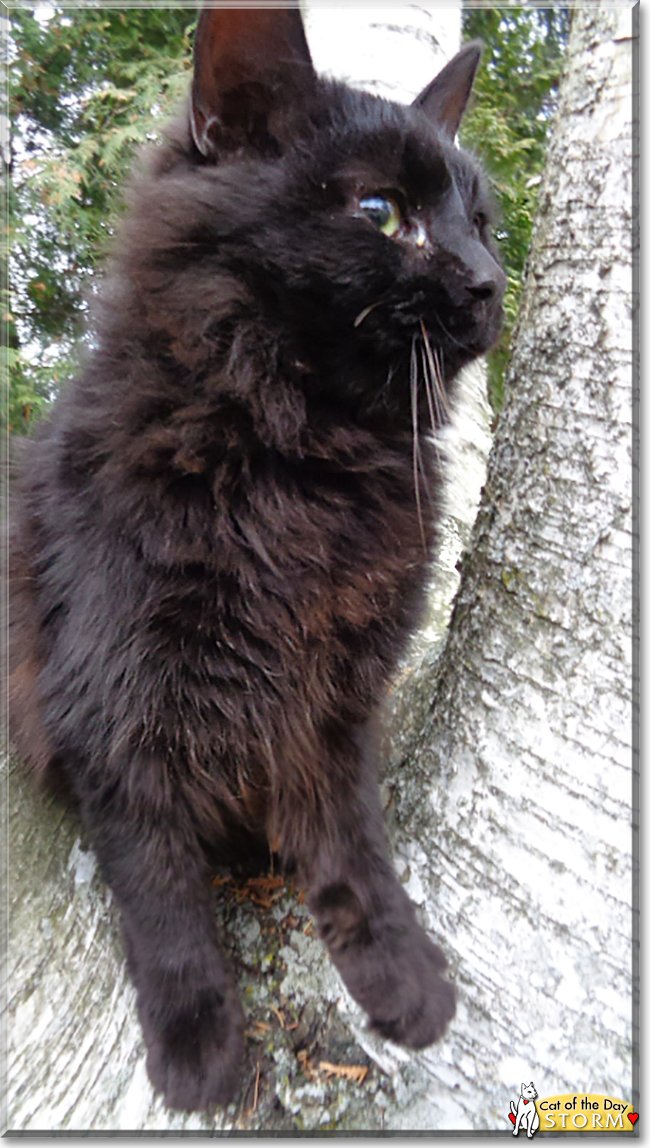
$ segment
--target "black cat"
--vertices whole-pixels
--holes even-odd
[[[118,901],[153,1083],[173,1108],[208,1109],[234,1095],[243,1048],[243,1013],[217,938],[209,880],[209,860],[271,850],[298,871],[319,930],[343,979],[380,1033],[416,1049],[439,1039],[454,1012],[454,989],[444,978],[445,958],[426,936],[389,862],[378,797],[371,722],[397,660],[420,619],[434,545],[440,480],[428,435],[444,421],[448,392],[458,369],[491,346],[498,332],[505,279],[491,250],[487,199],[477,166],[453,143],[470,91],[481,48],[468,43],[409,108],[316,77],[298,9],[206,9],[199,18],[189,121],[175,126],[136,179],[104,290],[94,349],[84,370],[24,450],[12,544],[12,720],[19,747],[50,780],[63,779],[76,799],[103,872]]]

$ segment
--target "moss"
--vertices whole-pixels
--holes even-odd
[[[511,567],[504,567],[501,573],[501,579],[508,592],[514,592],[517,583],[522,581],[522,577],[521,572]]]

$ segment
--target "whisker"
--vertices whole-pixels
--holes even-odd
[[[428,362],[431,382],[440,401],[440,408],[443,413],[443,417],[441,421],[446,422],[451,416],[451,410],[444,386],[440,363],[437,357],[437,353],[432,350],[424,323],[420,320],[423,342]]]
[[[440,367],[441,378],[445,379],[444,378],[444,355],[442,349],[438,349],[436,357]]]
[[[427,548],[422,513],[419,482],[422,463],[420,452],[418,429],[417,392],[417,385],[418,377],[416,344],[414,338],[411,350],[410,383],[413,441],[413,477],[418,519],[423,546],[426,554]]]
[[[451,419],[452,415],[452,410],[444,383],[444,377],[442,363],[442,352],[433,351],[433,353],[436,370],[436,385],[443,404],[447,419]]]
[[[466,349],[465,344],[456,338],[446,327],[442,322],[438,314],[437,318],[437,322],[440,327],[442,331],[452,343],[464,350]]]
[[[442,420],[442,413],[439,406],[439,402],[437,392],[434,387],[430,376],[428,363],[423,346],[421,352],[422,373],[429,412],[432,433],[434,437],[439,424]]]
[[[440,408],[437,388],[433,386],[428,374],[429,369],[423,348],[421,352],[422,373],[429,412],[431,427],[430,442],[439,465],[441,461],[441,452],[437,434],[438,427],[444,424],[444,415]],[[427,482],[427,491],[431,505],[433,506],[434,501]]]
[[[379,300],[374,303],[364,308],[357,316],[354,321],[353,325],[356,329],[364,320],[374,309],[382,304],[383,300]]]
[[[420,471],[423,481],[425,491],[430,502],[433,506],[429,477],[422,454],[422,438],[418,435],[418,456]],[[421,377],[425,387],[425,392],[430,420],[432,417],[432,399],[435,401],[434,391],[430,391],[426,373],[426,366],[422,358],[422,372]],[[432,422],[431,429],[431,435],[426,436],[431,443],[439,458],[438,448],[435,436],[435,422]],[[416,358],[415,368],[416,370],[416,388],[419,383],[420,377],[418,371],[420,360]],[[417,345],[417,340],[414,338],[414,345]]]
[[[372,403],[370,409],[375,409],[385,403],[386,399],[386,394],[390,393],[392,382],[396,369],[395,364],[390,364],[385,382],[377,390],[375,398]]]
[[[420,320],[423,347],[422,354],[423,371],[426,382],[428,396],[430,395],[435,407],[435,419],[433,429],[437,429],[445,423],[446,419],[444,405],[441,401],[440,389],[438,383],[436,369],[426,330],[422,321]]]
[[[385,383],[382,388],[382,391],[386,390],[390,390],[392,382],[395,372],[395,365],[391,364],[389,367],[387,378]]]

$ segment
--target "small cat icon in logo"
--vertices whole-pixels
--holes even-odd
[[[529,1085],[521,1084],[521,1093],[516,1104],[511,1100],[509,1118],[514,1126],[513,1135],[518,1136],[520,1128],[525,1127],[528,1138],[532,1138],[533,1134],[539,1128],[540,1122],[535,1103],[538,1094],[532,1081]]]

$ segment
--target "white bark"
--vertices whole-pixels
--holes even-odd
[[[409,865],[414,890],[451,956],[462,999],[449,1039],[420,1058],[435,1091],[422,1099],[414,1127],[506,1127],[509,1102],[531,1078],[541,1096],[591,1089],[632,1100],[632,366],[631,11],[593,6],[576,11],[557,125],[549,155],[510,377],[510,389],[490,460],[486,488],[443,656],[435,673],[417,683],[408,696],[412,736],[406,754],[395,758],[392,781],[402,829],[400,851]],[[446,1086],[454,1109],[435,1095]]]
[[[321,74],[334,76],[360,88],[399,102],[409,103],[421,92],[458,48],[460,43],[460,0],[440,8],[405,3],[395,7],[349,6],[343,2],[336,8],[309,1],[304,6],[305,25],[315,67]]]

